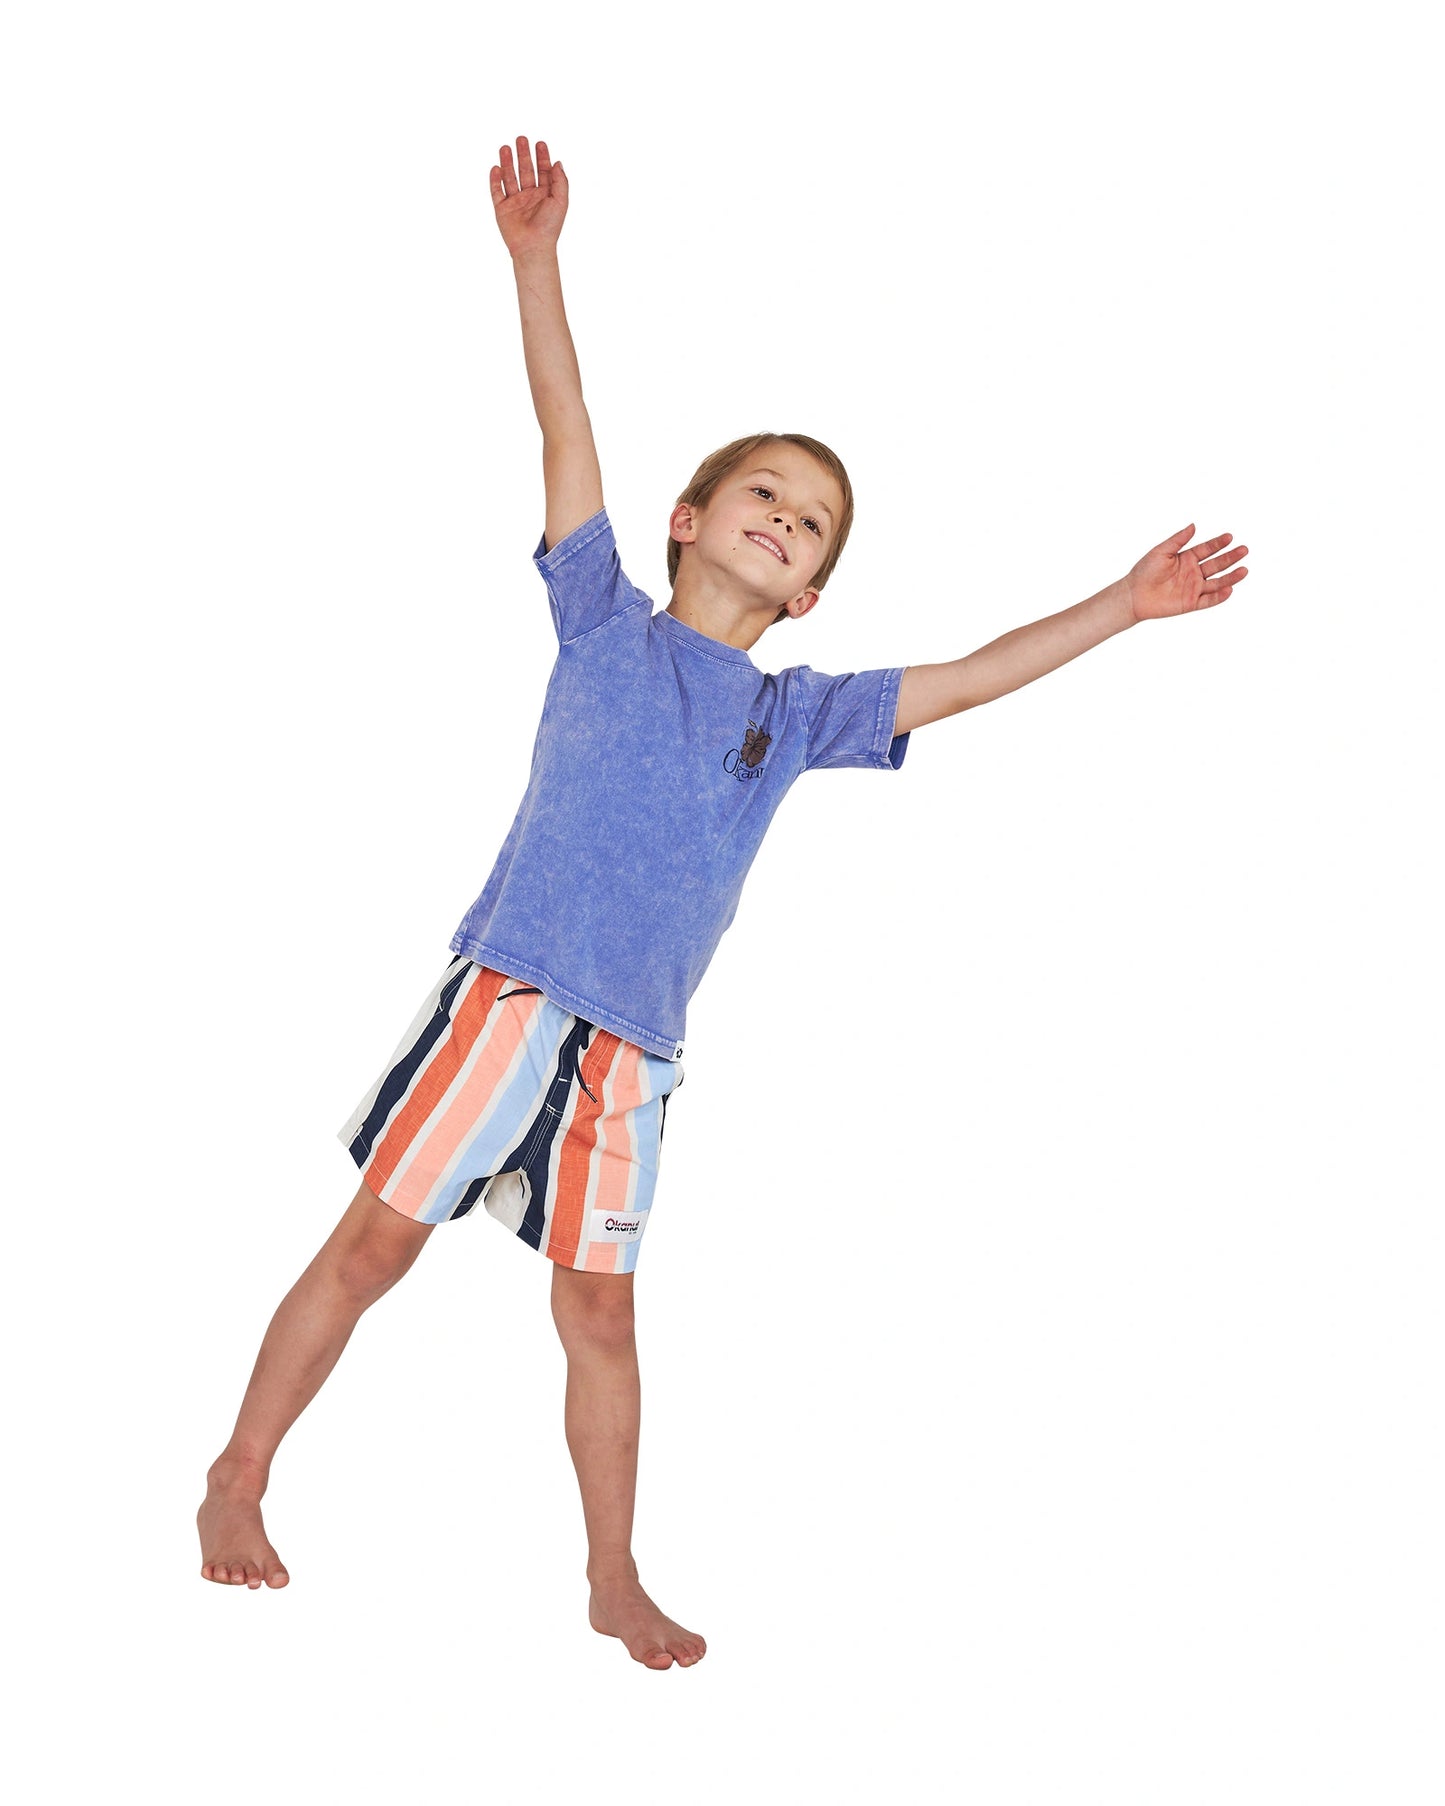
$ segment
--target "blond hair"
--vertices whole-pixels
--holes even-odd
[[[851,482],[840,458],[824,443],[803,434],[758,433],[735,440],[706,456],[677,500],[699,508],[705,506],[724,479],[752,459],[753,454],[769,444],[782,443],[793,444],[809,454],[835,478],[842,492],[842,511],[834,527],[833,542],[809,587],[821,590],[837,564],[851,528],[854,506]],[[667,554],[668,585],[675,586],[683,546],[669,535]],[[784,606],[774,618],[773,625],[788,616]]]

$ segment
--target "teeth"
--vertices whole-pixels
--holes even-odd
[[[776,547],[776,543],[771,541],[765,536],[749,532],[745,536],[773,551],[780,561],[785,561],[780,549]]]

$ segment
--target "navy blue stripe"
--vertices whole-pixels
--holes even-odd
[[[534,1249],[541,1250],[550,1156],[574,1080],[581,1085],[580,1056],[589,1043],[595,1025],[575,1017],[573,1026],[560,1048],[556,1071],[524,1152],[513,1164],[527,1175],[530,1191],[527,1209],[517,1234]]]
[[[477,1202],[492,1176],[490,1175],[475,1179],[468,1185],[461,1198],[450,1214],[450,1221],[465,1216]]]
[[[449,1029],[451,1007],[472,963],[467,959],[442,988],[435,1011],[416,1040],[391,1067],[379,1090],[374,1104],[348,1150],[356,1164],[363,1165],[369,1160],[374,1142],[413,1078],[439,1040]]]

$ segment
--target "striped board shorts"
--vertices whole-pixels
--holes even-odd
[[[683,1080],[683,1068],[566,1011],[538,989],[457,954],[434,984],[392,1057],[338,1133],[372,1193],[399,1212],[419,1222],[436,1223],[467,1215],[477,1205],[555,1263],[594,1272],[633,1272],[655,1190],[668,1096]]]

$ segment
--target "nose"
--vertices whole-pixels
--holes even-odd
[[[774,519],[776,525],[785,526],[788,533],[793,531],[791,524],[787,522],[782,514],[775,514]]]

